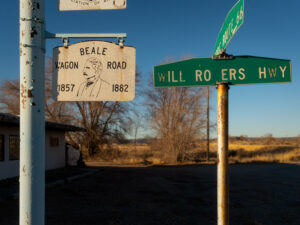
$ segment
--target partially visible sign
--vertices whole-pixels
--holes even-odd
[[[219,33],[215,47],[214,54],[215,55],[219,55],[227,46],[237,31],[243,23],[244,21],[244,0],[239,0],[233,7],[229,12],[226,17],[225,21]]]
[[[81,10],[97,10],[116,9],[124,9],[126,8],[127,0],[59,0],[59,11]]]
[[[74,44],[67,47],[58,47],[53,49],[53,69],[54,73],[53,78],[53,84],[52,88],[53,92],[53,97],[59,101],[130,101],[134,99],[135,93],[135,80],[136,58],[136,48],[127,46],[121,47],[114,43],[102,41],[87,41]]]
[[[190,59],[168,64],[160,65],[154,67],[154,87],[188,86],[204,86],[215,85],[219,83],[238,84],[276,83],[280,83],[291,82],[291,65],[289,60],[276,59],[250,56],[238,56],[233,59],[219,60],[208,58],[198,58]]]

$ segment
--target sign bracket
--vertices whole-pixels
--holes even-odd
[[[69,40],[69,38],[63,38],[62,41],[63,43],[65,48],[68,48]]]
[[[64,39],[75,38],[115,38],[122,39],[127,37],[127,34],[125,33],[53,33],[45,31],[44,35],[45,39],[51,39],[60,38]]]
[[[122,38],[118,38],[118,44],[120,47],[121,48],[125,47],[124,46],[124,39]]]
[[[225,49],[221,52],[222,53],[218,55],[214,55],[213,54],[212,59],[219,60],[225,60],[232,59],[236,58],[232,55],[230,55],[226,53],[226,49]]]

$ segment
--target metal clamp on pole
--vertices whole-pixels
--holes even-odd
[[[69,40],[68,38],[63,38],[62,41],[64,45],[65,48],[68,48]]]
[[[42,50],[44,54],[46,52],[45,48],[42,48],[36,45],[33,45],[23,44],[24,49],[25,48],[29,47],[27,48],[37,48]]]
[[[124,46],[124,39],[123,38],[119,38],[118,40],[118,44],[122,49]]]
[[[44,24],[44,20],[39,19],[35,17],[36,18],[20,18],[21,21],[26,21],[30,22],[33,21],[37,23]]]
[[[226,49],[222,51],[221,54],[217,55],[213,55],[212,58],[212,59],[219,60],[223,60],[234,59],[234,56],[232,55],[230,55],[226,53]]]

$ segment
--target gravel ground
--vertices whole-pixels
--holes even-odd
[[[94,168],[98,170],[94,175],[46,190],[46,225],[153,225],[216,225],[216,165],[205,165],[174,167],[136,167],[132,168],[126,167],[103,167],[99,166]],[[230,165],[230,225],[300,225],[300,165],[275,164]],[[5,200],[0,202],[0,225],[18,225],[18,200]]]

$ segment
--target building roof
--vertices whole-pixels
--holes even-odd
[[[47,121],[46,120],[45,125],[46,129],[49,130],[65,131],[78,132],[84,132],[87,130],[85,129],[77,126],[66,124],[53,122]],[[1,113],[0,111],[0,125],[17,126],[19,126],[19,122],[20,120],[19,116],[16,116],[12,114],[6,113]]]

